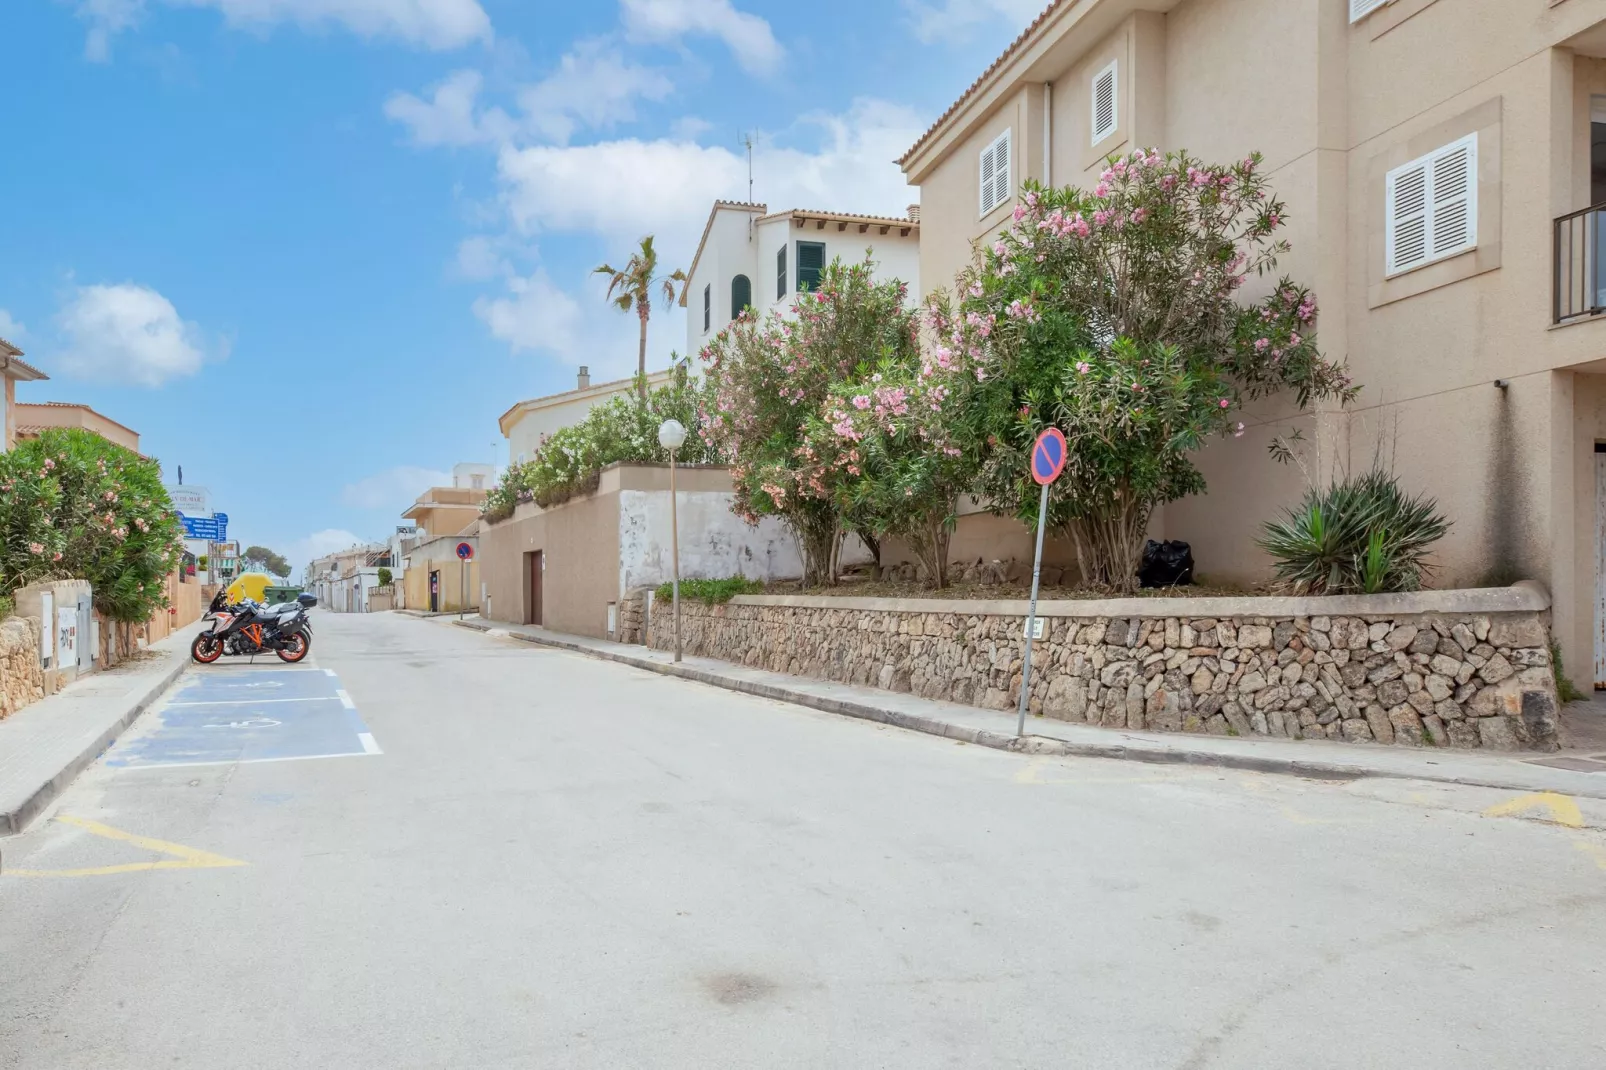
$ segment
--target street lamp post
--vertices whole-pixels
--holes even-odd
[[[678,495],[676,487],[676,452],[684,442],[687,432],[683,425],[671,418],[661,424],[658,434],[660,444],[670,454],[672,562],[673,627],[674,631],[674,662],[682,661],[679,590],[678,519]]]

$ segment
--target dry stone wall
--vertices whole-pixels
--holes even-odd
[[[0,720],[44,697],[43,673],[39,657],[40,641],[39,620],[32,617],[11,616],[0,623]]]
[[[1030,709],[1047,717],[1118,728],[1506,750],[1557,748],[1557,704],[1545,611],[1498,588],[1489,599],[1440,597],[1433,593],[1332,599],[1165,599],[1164,615],[1082,615],[1077,607],[1142,607],[1142,601],[1053,603],[1034,649]],[[744,596],[718,607],[682,602],[685,651],[753,666],[1003,710],[1015,708],[1020,690],[1025,604]],[[1276,615],[1273,603],[1335,607],[1349,612]],[[668,626],[654,619],[649,640],[657,648],[673,645]],[[1233,615],[1176,614],[1178,605],[1207,611],[1230,602]],[[1271,613],[1244,612],[1259,600]],[[1448,611],[1420,611],[1438,600]]]

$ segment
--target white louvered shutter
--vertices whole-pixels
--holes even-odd
[[[984,215],[990,211],[997,203],[993,197],[995,165],[993,146],[989,145],[982,152],[980,156],[980,198],[979,203],[980,213]]]
[[[1430,257],[1435,260],[1451,256],[1476,246],[1476,137],[1475,133],[1440,150],[1433,155],[1429,175],[1429,190],[1432,200],[1429,216]]]
[[[1352,24],[1360,20],[1373,11],[1394,1],[1392,0],[1349,0],[1349,20]]]
[[[1091,96],[1092,104],[1091,143],[1095,145],[1114,132],[1117,126],[1117,64],[1113,62],[1094,77]]]
[[[1011,179],[1011,131],[1007,129],[993,145],[994,162],[994,205],[1001,204],[1011,197],[1013,190]]]
[[[1477,247],[1476,214],[1477,143],[1475,133],[1390,171],[1386,179],[1386,274],[1392,276]]]
[[[1012,192],[1011,176],[1011,130],[1006,130],[983,150],[980,157],[980,211],[983,216],[1009,198]]]

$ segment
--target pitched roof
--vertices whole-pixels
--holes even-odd
[[[719,200],[715,200],[700,238],[696,253],[686,274],[688,281],[695,272],[714,220],[721,209],[744,211],[761,215],[767,211],[767,205],[760,203]],[[686,290],[684,286],[678,303],[682,307],[686,307]]]
[[[44,402],[17,402],[14,409],[19,420],[26,419],[27,410],[40,408],[69,409],[79,410],[92,415],[129,433],[137,438],[138,432],[124,424],[103,414],[86,404],[54,401]],[[62,425],[47,425],[55,428]]]
[[[0,371],[4,372],[4,377],[22,381],[48,380],[48,376],[43,371],[20,359],[23,354],[21,349],[3,338],[0,338]]]
[[[634,384],[634,376],[601,383],[595,383],[583,388],[576,388],[558,393],[517,402],[499,417],[499,425],[505,438],[508,434],[508,420],[521,410],[530,411],[593,395],[606,396],[622,392]],[[647,382],[650,387],[666,383],[674,368],[669,368],[647,373]]]
[[[764,222],[789,217],[793,218],[814,219],[826,222],[841,222],[907,228],[918,231],[920,224],[919,218],[907,217],[889,217],[847,212],[839,212],[803,209],[792,209],[763,216],[757,222]]]
[[[896,162],[902,168],[947,122],[1005,63],[1017,53],[1046,21],[1054,11],[1072,0],[1050,0],[1048,5],[1005,49],[937,119]]]

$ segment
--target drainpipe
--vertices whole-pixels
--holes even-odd
[[[1052,82],[1044,82],[1043,87],[1043,120],[1042,139],[1043,147],[1042,180],[1045,188],[1051,188],[1052,184],[1051,156],[1052,152],[1051,120],[1052,116]]]

